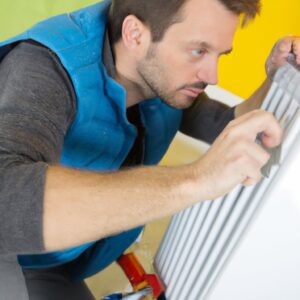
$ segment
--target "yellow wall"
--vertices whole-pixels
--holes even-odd
[[[260,83],[264,77],[264,61],[272,46],[279,37],[290,33],[300,35],[300,0],[262,0],[263,8],[261,15],[255,22],[250,24],[247,28],[238,31],[234,45],[234,52],[229,56],[221,59],[220,70],[220,85],[243,97],[247,97]],[[36,22],[49,16],[64,12],[69,11],[97,2],[97,0],[0,0],[0,41],[18,33]]]
[[[234,43],[234,52],[227,57],[221,59],[220,68],[220,85],[225,88],[245,98],[262,82],[265,77],[264,64],[269,53],[275,42],[281,37],[288,34],[300,35],[300,0],[262,0],[262,11],[260,16],[252,23],[245,28],[238,31]]]

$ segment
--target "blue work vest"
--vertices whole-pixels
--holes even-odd
[[[106,29],[107,17],[110,1],[104,1],[72,13],[60,15],[41,22],[25,32],[7,41],[0,43],[0,62],[17,42],[30,39],[40,43],[49,48],[55,53],[70,76],[76,94],[77,104],[77,111],[74,120],[65,137],[61,159],[61,164],[68,167],[96,171],[111,171],[119,169],[132,147],[137,136],[137,128],[129,123],[126,117],[126,93],[125,89],[109,77],[102,61],[102,48]],[[143,227],[140,227],[103,239],[66,250],[34,255],[25,255],[19,256],[19,263],[25,268],[46,268],[68,263],[74,280],[81,280],[94,274],[106,267],[122,254],[134,241],[140,233]],[[157,98],[140,102],[141,119],[146,129],[145,144],[145,165],[155,165],[160,161],[167,150],[179,127],[183,111],[171,108]]]

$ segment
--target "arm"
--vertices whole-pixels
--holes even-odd
[[[205,93],[201,93],[198,97],[194,102],[192,106],[184,110],[181,124],[180,129],[181,132],[197,139],[202,140],[206,142],[211,144],[222,131],[230,121],[234,119],[234,108],[229,107],[223,103],[210,99]]]
[[[2,253],[30,253],[63,249],[101,238],[174,213],[202,200],[214,199],[228,192],[238,184],[248,185],[257,182],[261,178],[260,169],[270,156],[254,142],[258,132],[265,131],[264,143],[269,146],[276,146],[280,141],[280,128],[272,115],[259,111],[252,112],[230,123],[218,138],[207,153],[199,160],[192,164],[178,167],[142,167],[107,173],[86,172],[56,166],[64,136],[69,124],[69,118],[72,113],[71,97],[67,88],[59,89],[57,85],[68,86],[66,80],[59,72],[55,72],[55,84],[49,75],[45,76],[41,74],[45,61],[31,70],[36,76],[28,74],[29,65],[21,66],[19,57],[18,71],[8,67],[2,83],[5,88],[2,92],[0,109],[1,121],[0,143],[2,148],[0,155],[2,172],[0,193],[1,201],[0,214],[5,215],[9,211],[9,215],[2,221],[0,247]],[[17,62],[16,57],[11,57],[9,63]],[[17,225],[12,219],[18,213]],[[35,82],[26,82],[33,77]],[[26,56],[22,55],[22,61],[26,60]],[[42,85],[44,89],[34,89]],[[21,125],[15,121],[22,119]],[[54,65],[51,70],[59,67]],[[14,191],[11,197],[9,191]]]
[[[59,70],[60,66],[56,63],[47,50],[30,44],[21,44],[8,55],[0,64],[0,217],[0,254],[15,253],[32,253],[44,251],[42,220],[43,214],[43,202],[45,178],[48,164],[58,161],[63,141],[63,137],[73,117],[75,111],[68,86],[68,81]]]
[[[272,84],[271,80],[267,78],[263,83],[247,100],[236,106],[234,114],[236,119],[244,114],[253,110],[258,109],[261,107],[262,103],[266,96]]]
[[[289,36],[280,40],[276,43],[269,56],[266,63],[266,71],[267,77],[260,87],[245,101],[236,107],[235,112],[235,117],[239,117],[244,114],[255,109],[259,109],[268,92],[270,88],[272,83],[272,79],[276,72],[278,68],[287,63],[289,54],[292,53],[295,55],[295,63],[300,65],[300,38]]]
[[[254,142],[258,132],[265,132],[264,144],[272,147],[280,143],[281,129],[271,114],[260,111],[254,111],[230,123],[217,139],[208,152],[199,160],[192,164],[178,167],[144,167],[103,174],[78,171],[56,167],[48,167],[45,192],[44,231],[46,249],[51,250],[67,247],[93,240],[152,221],[158,218],[172,214],[203,200],[214,199],[227,193],[239,183],[250,185],[261,179],[260,168],[269,160],[269,154]]]

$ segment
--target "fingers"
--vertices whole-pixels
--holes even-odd
[[[289,54],[292,50],[293,45],[293,41],[292,37],[286,37],[282,39],[276,44],[274,54],[272,58],[273,63],[278,64],[282,64],[286,63]]]
[[[290,36],[288,36],[286,37],[281,39],[277,44],[278,53],[281,54],[287,54],[291,52],[292,51],[293,41],[294,38]]]
[[[300,36],[299,38],[295,38],[293,41],[292,46],[292,53],[294,53],[295,54],[296,62],[297,65],[300,65]]]
[[[248,147],[247,148],[247,156],[249,156],[254,163],[254,161],[256,162],[256,166],[255,163],[254,165],[259,172],[259,174],[261,174],[260,169],[269,161],[270,157],[270,153],[268,152],[259,145],[260,144],[254,143],[250,143],[252,144]]]
[[[246,138],[253,142],[256,140],[258,134],[263,133],[262,138],[262,142],[265,146],[270,147],[274,147],[278,146],[281,142],[282,136],[282,130],[278,122],[272,113],[261,110],[254,110],[229,123],[229,124],[226,128],[221,135],[226,136],[230,135],[233,139],[237,140],[242,138]]]
[[[300,52],[300,37],[290,35],[281,39],[276,43],[275,48],[273,61],[274,60],[285,58],[291,53],[293,53],[297,56],[299,56]]]
[[[228,192],[238,184],[242,183],[247,186],[258,182],[262,178],[261,169],[270,158],[270,154],[265,151],[256,141],[257,135],[263,132],[262,143],[269,147],[274,147],[280,144],[282,135],[282,131],[279,124],[271,113],[260,110],[256,110],[244,115],[230,123],[211,146],[209,150],[196,164],[196,169],[195,174],[199,175],[200,184],[205,187],[205,195],[206,199],[214,199]]]
[[[277,146],[281,143],[282,135],[282,130],[278,122],[275,118],[273,114],[260,110],[256,110],[244,115],[230,123],[228,127],[223,131],[221,141],[223,142],[227,140],[230,149],[228,150],[233,151],[233,156],[236,164],[235,169],[236,174],[240,174],[239,182],[246,186],[253,185],[262,179],[261,168],[267,163],[270,158],[270,154],[267,152],[259,145],[255,142],[258,134],[262,132],[261,139],[262,143],[268,147],[273,147]]]
[[[247,147],[247,150],[245,154],[247,158],[247,162],[244,166],[246,173],[244,177],[241,181],[241,184],[245,186],[249,186],[255,184],[261,180],[262,176],[261,170],[263,166],[267,163],[270,158],[270,154],[263,149],[257,144],[252,144]]]
[[[290,35],[281,39],[276,43],[271,52],[266,62],[266,71],[267,75],[271,80],[278,69],[279,68],[287,63],[288,61],[289,54],[292,53],[295,55],[296,63],[298,66],[300,63],[300,37]]]

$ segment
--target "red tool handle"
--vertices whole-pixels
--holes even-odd
[[[145,282],[145,277],[146,273],[142,266],[139,262],[136,257],[133,253],[128,253],[130,254],[123,255],[119,257],[117,261],[123,270],[130,282],[133,287],[134,288],[141,284],[144,280]]]
[[[154,297],[157,298],[165,292],[165,288],[163,284],[157,275],[153,274],[146,274],[146,279],[152,289],[152,292]]]
[[[134,289],[138,289],[141,284],[145,283],[145,285],[150,286],[153,292],[153,297],[157,298],[164,293],[165,289],[163,284],[156,274],[147,274],[142,266],[136,257],[133,253],[130,253],[125,255],[120,256],[117,261],[120,266],[123,270],[130,282]]]

